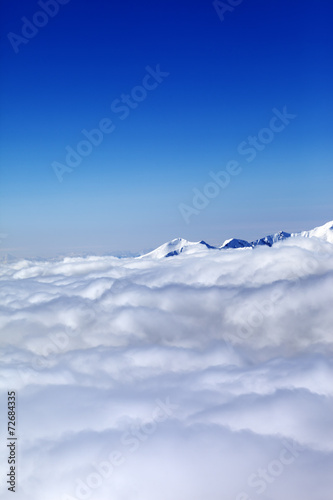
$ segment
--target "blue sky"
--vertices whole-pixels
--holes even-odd
[[[277,230],[295,231],[319,225],[333,218],[332,185],[332,39],[331,30],[333,7],[329,2],[295,2],[292,6],[287,0],[243,1],[220,17],[210,1],[113,2],[72,0],[50,5],[45,2],[3,0],[1,8],[1,135],[1,206],[0,233],[7,236],[0,240],[2,251],[22,255],[50,255],[69,252],[135,252],[154,247],[177,236],[216,244],[231,236],[252,239]],[[186,223],[179,208],[182,203],[193,208],[193,188],[202,191],[211,179],[208,173],[223,171],[230,160],[236,160],[243,170],[203,208],[195,211]],[[64,173],[60,182],[52,166],[56,162],[66,165],[66,146],[77,150],[78,143],[87,139],[81,131],[96,129],[104,118],[112,121],[113,132],[104,133],[101,144],[90,147],[91,152],[82,158],[78,166]],[[285,105],[289,114],[297,115],[260,150],[252,162],[238,152],[239,145],[269,126],[274,108],[282,111]],[[127,113],[114,112],[110,105],[131,95]],[[159,66],[165,76],[158,81],[144,77]],[[58,11],[53,16],[36,14],[52,8]],[[142,90],[142,81],[149,82],[149,90]],[[28,22],[44,25],[36,28]]]

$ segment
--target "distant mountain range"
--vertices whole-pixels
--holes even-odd
[[[289,238],[298,237],[310,238],[314,237],[322,239],[333,244],[333,220],[321,226],[317,227],[311,230],[297,233],[289,233],[282,231],[269,235],[251,242],[242,239],[232,238],[227,240],[220,246],[214,246],[210,245],[204,241],[195,242],[191,242],[182,238],[176,238],[162,245],[150,252],[139,257],[140,258],[147,257],[158,258],[172,257],[182,253],[191,254],[203,251],[209,249],[220,250],[250,248],[254,248],[258,246],[266,246],[270,247],[279,241]]]

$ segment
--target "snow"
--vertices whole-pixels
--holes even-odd
[[[313,237],[322,239],[330,243],[333,243],[333,221],[330,221],[323,225],[308,231],[303,231],[299,233],[293,233],[292,236],[294,237],[299,236],[307,238],[313,238]]]
[[[251,246],[256,247],[254,246],[266,245],[270,247],[274,244],[285,239],[289,238],[292,235],[289,233],[287,233],[283,231],[278,232],[264,237],[251,243]]]
[[[182,253],[192,254],[195,253],[205,251],[210,248],[210,249],[214,248],[203,241],[195,242],[191,242],[186,240],[182,238],[175,238],[169,242],[165,243],[154,250],[138,258],[149,257],[149,258],[158,259],[178,255]]]
[[[230,238],[232,239],[225,240],[223,244],[221,245],[220,249],[238,248],[251,247],[251,244],[245,240],[238,239],[234,238]]]

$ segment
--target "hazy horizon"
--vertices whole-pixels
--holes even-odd
[[[214,246],[220,246],[225,241],[230,238],[239,238],[250,242],[268,235],[283,231],[291,233],[294,232],[300,232],[305,230],[309,230],[322,225],[331,220],[327,219],[310,227],[300,227],[296,230],[290,228],[279,227],[274,230],[268,230],[268,224],[266,233],[255,233],[255,231],[248,231],[249,237],[244,236],[244,234],[231,234],[221,239],[211,239],[199,237],[192,240],[181,235],[174,235],[167,240],[159,241],[153,246],[148,246],[143,243],[141,247],[134,245],[132,250],[118,248],[100,245],[91,245],[72,247],[65,247],[52,250],[45,248],[41,245],[36,249],[30,248],[29,250],[20,248],[8,248],[3,245],[0,249],[0,258],[4,259],[9,255],[18,258],[50,258],[63,257],[67,255],[112,255],[120,257],[134,257],[150,251],[165,243],[175,238],[183,238],[189,241],[199,241],[204,240],[205,242]],[[2,243],[7,240],[8,235],[3,235]]]

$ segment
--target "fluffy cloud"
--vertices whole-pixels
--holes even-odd
[[[333,322],[333,244],[314,238],[295,237],[268,247],[222,251],[209,249],[159,260],[149,257],[125,259],[110,257],[66,258],[60,261],[22,261],[1,265],[1,285],[0,353],[1,359],[0,394],[1,406],[6,407],[7,390],[17,389],[18,398],[19,471],[17,499],[24,500],[114,499],[251,500],[255,499],[286,500],[330,500],[332,488],[333,442],[332,424],[333,398],[332,326]],[[6,451],[2,446],[0,459],[6,471]],[[2,481],[0,489],[5,496],[7,485]],[[4,443],[6,429],[0,429]]]

